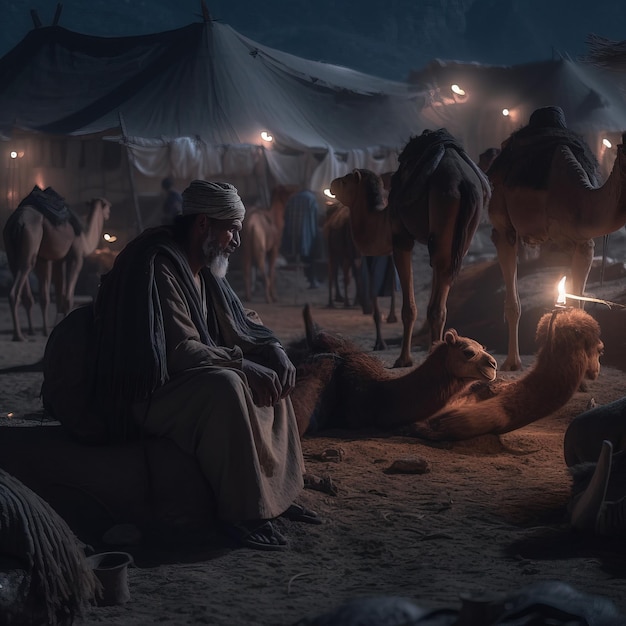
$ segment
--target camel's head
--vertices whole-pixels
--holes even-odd
[[[343,204],[352,208],[356,202],[365,202],[367,207],[371,210],[380,211],[386,208],[386,195],[381,177],[369,170],[365,169],[355,169],[350,173],[335,179],[331,182],[330,189],[331,193]]]
[[[94,197],[91,201],[87,203],[91,211],[98,209],[101,209],[104,221],[110,220],[111,203],[106,199],[102,197]]]
[[[449,374],[459,379],[492,381],[496,378],[497,368],[497,362],[484,348],[481,344],[467,337],[459,336],[454,329],[450,329],[445,332],[442,342],[433,343],[433,351],[439,346],[446,348],[445,366]]]
[[[579,360],[583,366],[584,378],[594,380],[598,378],[600,370],[600,359],[604,350],[604,345],[600,338],[600,327],[597,321],[590,315],[581,309],[571,308],[544,314],[539,321],[536,333],[536,341],[540,348],[538,355],[538,361],[543,359],[558,360],[563,362]]]

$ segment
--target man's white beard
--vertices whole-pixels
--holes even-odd
[[[214,258],[213,258],[209,265],[209,268],[212,274],[217,278],[223,278],[226,276],[229,264],[229,258],[220,253]]]
[[[211,234],[210,233],[203,245],[203,251],[207,261],[206,265],[210,270],[213,275],[217,278],[225,278],[228,269],[229,261],[228,256],[223,253],[216,241],[212,239]]]

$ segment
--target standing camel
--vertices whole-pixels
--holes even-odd
[[[425,131],[420,136],[412,138],[399,156],[399,169],[392,175],[388,206],[384,202],[382,180],[370,170],[360,169],[332,181],[330,190],[343,203],[350,207],[352,229],[356,245],[363,254],[375,256],[393,254],[403,296],[402,310],[403,332],[401,352],[393,367],[406,367],[413,364],[411,356],[411,337],[417,313],[415,302],[412,267],[412,251],[415,241],[428,245],[433,277],[427,316],[431,333],[431,343],[442,339],[447,315],[446,303],[450,288],[460,269],[462,262],[490,197],[490,186],[488,180],[453,137],[444,129]]]
[[[4,242],[9,265],[13,275],[13,281],[9,294],[9,302],[14,328],[13,341],[24,341],[18,317],[18,307],[21,301],[27,313],[29,334],[34,334],[32,319],[32,306],[34,301],[28,278],[33,269],[38,278],[40,303],[43,317],[43,335],[48,336],[48,310],[50,298],[50,283],[54,279],[58,313],[65,315],[72,309],[75,286],[85,257],[95,251],[102,234],[104,222],[109,219],[111,203],[103,198],[91,199],[86,229],[76,228],[68,219],[58,222],[48,213],[44,214],[38,201],[29,202],[29,198],[37,199],[53,193],[58,204],[59,197],[53,190],[41,192],[37,187],[10,216],[3,231]]]
[[[489,216],[493,227],[492,234],[506,289],[504,309],[508,327],[508,354],[501,368],[505,371],[521,370],[518,335],[521,310],[517,281],[517,259],[519,242],[536,245],[551,241],[571,254],[569,291],[579,296],[583,293],[593,258],[594,238],[616,231],[626,223],[626,197],[622,191],[626,174],[626,157],[623,144],[618,147],[616,160],[610,175],[604,185],[599,186],[596,178],[597,162],[588,146],[576,135],[567,129],[562,110],[557,107],[546,107],[537,110],[532,114],[528,125],[515,133],[506,141],[500,154],[489,169],[489,177],[493,184],[493,193],[489,208]]]
[[[273,188],[269,209],[255,208],[249,211],[243,223],[241,253],[244,282],[245,298],[250,301],[253,289],[253,272],[255,267],[263,278],[266,302],[271,303],[276,301],[275,274],[276,261],[279,253],[284,225],[285,207],[288,199],[300,189],[296,185],[286,186],[281,185]]]
[[[334,301],[342,301],[345,307],[350,307],[349,289],[352,277],[354,278],[356,289],[354,304],[357,304],[359,297],[359,265],[361,261],[361,256],[354,243],[350,229],[350,216],[348,207],[339,203],[333,203],[327,210],[324,224],[322,229],[325,238],[328,258],[328,308],[334,308]],[[341,295],[339,283],[339,271],[343,274],[344,296]],[[335,293],[335,297],[333,300],[333,288]]]

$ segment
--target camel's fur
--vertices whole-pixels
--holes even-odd
[[[401,352],[395,367],[411,366],[411,337],[417,314],[412,273],[412,251],[415,241],[428,245],[433,278],[427,317],[431,332],[431,342],[442,340],[447,314],[446,303],[450,288],[460,269],[462,260],[468,249],[491,193],[486,177],[452,137],[443,129],[436,131],[424,131],[421,136],[412,138],[399,157],[399,167],[391,179],[388,208],[384,205],[381,180],[372,171],[360,169],[332,181],[330,190],[344,204],[350,206],[352,230],[357,246],[363,254],[374,255],[393,254],[400,281],[403,297],[402,311],[403,333]],[[380,193],[372,191],[377,185]]]
[[[533,368],[520,378],[514,381],[497,380],[492,383],[472,385],[466,393],[453,398],[449,405],[423,422],[412,427],[412,434],[429,440],[461,440],[490,433],[499,434],[515,430],[549,415],[566,404],[577,390],[584,379],[594,380],[598,377],[600,369],[599,359],[604,347],[600,337],[600,327],[594,318],[580,309],[554,310],[543,315],[537,326],[536,338],[539,348]]]
[[[20,301],[26,309],[29,334],[33,334],[32,313],[33,297],[28,278],[33,269],[39,280],[39,296],[43,319],[43,335],[48,336],[48,310],[50,298],[50,284],[54,281],[57,311],[65,316],[73,307],[74,290],[85,257],[93,253],[101,238],[105,220],[109,220],[111,203],[103,198],[95,198],[91,200],[86,230],[77,235],[69,221],[55,226],[35,207],[27,205],[20,206],[10,215],[3,232],[8,261],[13,275],[13,281],[9,293],[9,301],[14,330],[13,341],[24,341],[19,321],[18,308]]]
[[[617,156],[609,179],[600,187],[597,181],[597,165],[588,147],[579,137],[567,130],[562,120],[556,122],[554,127],[541,125],[535,128],[530,124],[519,131],[503,144],[503,150],[495,160],[488,172],[494,188],[489,208],[489,216],[493,227],[492,238],[495,245],[506,288],[504,309],[508,325],[508,353],[501,370],[518,370],[522,368],[519,352],[518,332],[521,310],[517,282],[517,259],[520,242],[535,245],[550,241],[571,254],[570,276],[568,280],[568,292],[578,295],[583,293],[593,258],[594,244],[593,239],[616,231],[626,223],[626,195],[621,192],[626,175],[626,156],[623,145],[618,146]],[[559,111],[558,107],[546,107],[545,110]],[[542,113],[545,109],[538,109],[533,115]]]
[[[478,343],[468,338],[458,336],[455,330],[448,330],[441,341],[435,342],[424,362],[404,375],[394,375],[375,357],[362,351],[349,340],[324,332],[314,331],[309,308],[305,307],[305,323],[309,345],[315,354],[298,367],[298,378],[292,397],[301,435],[312,425],[310,430],[340,426],[352,428],[372,426],[384,429],[396,428],[425,418],[443,407],[450,397],[459,392],[474,380],[493,380],[496,375],[496,362]]]
[[[276,262],[279,254],[284,224],[284,216],[286,201],[301,188],[295,185],[285,186],[280,185],[273,189],[269,209],[254,207],[248,211],[243,223],[241,238],[241,258],[244,281],[244,292],[246,300],[251,300],[254,279],[253,274],[255,268],[263,279],[265,300],[269,303],[276,302],[277,298],[275,283],[275,276]]]

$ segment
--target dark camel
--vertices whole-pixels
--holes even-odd
[[[362,254],[375,255],[393,254],[400,281],[403,297],[402,311],[403,333],[401,352],[394,367],[406,367],[412,365],[411,350],[411,337],[417,313],[413,286],[412,251],[415,241],[428,245],[433,276],[430,299],[427,312],[432,342],[442,339],[447,315],[446,303],[450,288],[461,267],[462,260],[467,251],[490,197],[490,185],[485,176],[454,139],[443,128],[438,131],[424,131],[421,136],[412,138],[399,157],[399,168],[392,176],[388,207],[385,206],[381,179],[371,171],[360,169],[332,181],[330,190],[343,203],[350,207],[352,228],[355,241]]]

